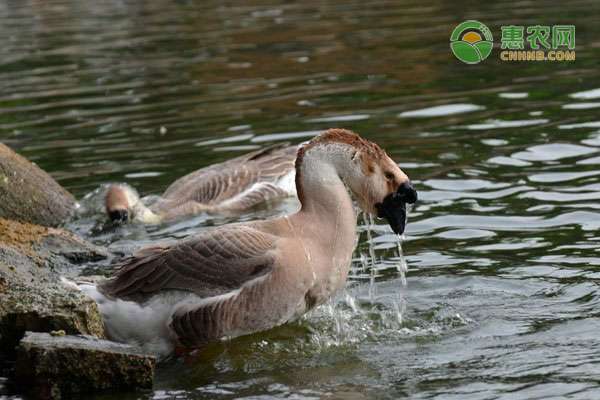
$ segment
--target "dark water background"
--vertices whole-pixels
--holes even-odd
[[[160,193],[173,179],[193,170],[267,144],[282,141],[300,142],[329,127],[348,127],[381,144],[411,177],[422,198],[410,215],[404,250],[409,268],[407,288],[403,287],[397,271],[396,241],[385,226],[378,226],[369,245],[364,222],[349,290],[301,321],[269,332],[213,346],[196,356],[172,362],[159,370],[154,392],[126,397],[108,395],[100,398],[209,399],[253,398],[329,399],[499,399],[600,398],[600,66],[600,5],[596,0],[491,2],[409,1],[238,2],[192,1],[0,1],[0,139],[48,171],[82,201],[83,215],[68,226],[94,241],[124,252],[154,240],[177,238],[231,220],[202,216],[169,227],[104,229],[97,209],[102,185],[116,181],[130,183],[146,195]],[[501,25],[576,24],[576,62],[500,62],[497,47],[488,60],[472,67],[458,62],[449,51],[448,38],[455,25],[466,19],[479,19],[490,27],[498,45]],[[419,117],[410,111],[451,104],[450,110],[472,109],[468,112]],[[295,209],[294,201],[240,217],[246,219],[275,215]],[[103,272],[102,264],[71,274]],[[368,247],[375,248],[376,264],[372,270]]]

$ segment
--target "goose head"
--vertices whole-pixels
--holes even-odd
[[[327,159],[335,168],[336,173],[350,191],[360,207],[364,212],[387,220],[393,231],[397,234],[403,234],[406,223],[406,204],[416,203],[417,194],[408,177],[383,149],[376,144],[361,137],[355,133],[344,129],[329,129],[306,144],[298,153],[296,177],[298,195],[303,204],[305,197],[304,192],[303,175],[311,172],[315,175],[326,175],[326,163],[312,163],[305,159],[317,159]]]
[[[107,214],[111,221],[120,223],[133,220],[135,216],[134,212],[136,204],[139,202],[139,197],[135,190],[126,185],[120,184],[110,185],[106,193],[105,200],[105,207]]]
[[[355,165],[354,172],[351,179],[347,179],[347,183],[356,198],[359,205],[363,211],[381,218],[385,218],[394,232],[401,235],[404,231],[406,224],[406,204],[414,204],[417,200],[417,192],[411,183],[409,178],[391,158],[380,148],[376,144],[368,142],[370,146],[363,150],[359,149],[352,157],[352,161]]]

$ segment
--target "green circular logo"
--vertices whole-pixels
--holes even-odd
[[[456,27],[453,31],[450,37],[450,47],[454,55],[460,60],[468,64],[476,64],[487,58],[491,53],[493,45],[493,39],[492,34],[489,28],[481,22],[474,20],[467,20]]]

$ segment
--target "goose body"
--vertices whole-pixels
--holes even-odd
[[[356,242],[356,213],[347,188],[352,192],[363,211],[386,217],[397,234],[403,232],[406,215],[404,204],[416,201],[416,194],[405,174],[378,146],[346,130],[332,129],[317,137],[299,150],[296,165],[296,186],[302,207],[296,214],[269,220],[227,225],[208,230],[171,245],[158,245],[142,249],[124,262],[114,276],[97,287],[89,286],[82,288],[97,301],[109,336],[116,340],[137,343],[163,355],[167,354],[176,346],[197,347],[214,340],[265,330],[292,320],[325,301],[345,284]]]
[[[297,146],[288,146],[274,145],[224,162],[200,169],[180,178],[170,185],[158,200],[148,207],[141,202],[136,192],[126,185],[113,185],[108,189],[105,200],[107,214],[113,220],[130,220],[146,223],[158,223],[198,214],[202,212],[217,213],[234,213],[244,211],[264,202],[295,195],[294,175],[295,175],[294,163],[297,150]]]

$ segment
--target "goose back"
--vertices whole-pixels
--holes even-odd
[[[160,200],[150,207],[157,214],[178,215],[193,213],[194,209],[203,208],[209,210],[240,210],[249,208],[264,201],[293,194],[282,188],[277,184],[280,179],[294,171],[294,162],[297,150],[296,146],[274,145],[227,161],[223,163],[200,169],[181,178],[168,187]]]

